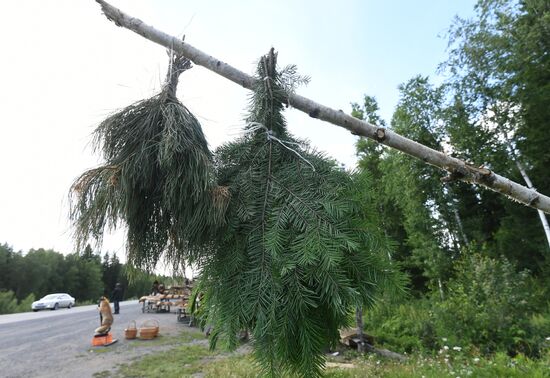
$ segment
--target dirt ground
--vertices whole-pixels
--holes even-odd
[[[196,328],[190,327],[186,324],[177,322],[175,314],[156,314],[155,315],[143,314],[137,317],[136,321],[138,325],[143,321],[150,319],[155,319],[159,321],[160,325],[160,333],[158,337],[152,340],[140,340],[139,338],[132,340],[125,340],[123,332],[117,332],[120,336],[117,343],[107,347],[90,347],[87,352],[78,354],[75,359],[76,363],[69,369],[65,372],[57,372],[51,375],[44,375],[44,377],[58,377],[62,376],[81,377],[95,377],[108,376],[117,371],[121,364],[126,364],[131,363],[143,356],[153,352],[156,353],[173,348],[176,345],[181,343],[178,337],[185,333],[191,333],[195,334],[201,332]],[[207,345],[208,341],[205,337],[201,339],[193,341],[193,343],[203,343]]]

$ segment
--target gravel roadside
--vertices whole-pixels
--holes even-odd
[[[177,321],[175,313],[142,313],[141,307],[136,301],[122,303],[120,315],[116,315],[112,329],[113,337],[119,341],[108,347],[91,347],[92,332],[99,324],[99,318],[96,306],[88,306],[66,310],[19,314],[19,320],[13,316],[0,316],[0,338],[5,341],[0,344],[0,377],[76,377],[81,378],[98,376],[116,371],[121,364],[130,363],[144,355],[169,349],[178,343],[178,336],[187,333],[197,334],[198,330]],[[151,340],[125,340],[124,331],[130,321],[135,320],[138,326],[148,319],[158,320],[160,327],[160,333],[158,338]],[[199,341],[206,343],[206,338]]]

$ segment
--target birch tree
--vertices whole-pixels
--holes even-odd
[[[449,82],[454,102],[455,117],[462,118],[460,123],[449,122],[447,130],[458,157],[467,156],[474,162],[502,172],[516,180],[525,182],[528,187],[536,187],[544,192],[550,190],[550,178],[548,174],[550,137],[547,131],[550,126],[550,30],[549,26],[550,6],[546,1],[507,1],[487,0],[478,2],[476,18],[468,20],[457,19],[450,30],[450,58],[443,67],[452,75]],[[521,266],[533,269],[550,249],[550,233],[545,213],[526,212],[523,208],[505,202],[496,205],[500,223],[494,231],[497,248],[520,263]],[[518,244],[523,247],[518,251]],[[461,112],[466,115],[457,116]]]
[[[539,193],[535,190],[527,188],[486,168],[473,166],[462,161],[403,137],[394,132],[357,119],[342,112],[328,107],[297,94],[287,93],[287,104],[306,113],[310,116],[342,127],[357,135],[365,136],[385,145],[389,146],[449,172],[452,178],[478,184],[502,194],[525,205],[540,209],[550,214],[550,197]],[[100,4],[105,15],[117,25],[127,28],[154,42],[174,50],[179,54],[186,57],[196,64],[204,67],[248,89],[252,89],[255,84],[253,78],[226,63],[207,54],[187,43],[156,29],[140,20],[126,14],[102,0],[95,0]]]

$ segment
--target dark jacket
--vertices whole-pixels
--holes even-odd
[[[116,286],[113,291],[111,295],[111,299],[114,301],[121,301],[123,298],[123,291],[121,287],[120,286]]]

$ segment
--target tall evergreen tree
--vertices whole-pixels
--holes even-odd
[[[13,261],[15,257],[15,253],[11,247],[7,244],[1,244],[0,247],[0,291],[6,291],[12,289],[12,283],[11,281],[13,269]]]
[[[75,253],[65,256],[64,267],[64,271],[62,276],[64,284],[64,292],[68,292],[79,301],[85,301],[89,300],[96,301],[103,293],[103,286],[101,270],[101,266],[97,258],[87,259]]]
[[[447,278],[450,260],[466,242],[459,231],[460,216],[451,188],[441,183],[443,176],[441,171],[396,151],[383,149],[369,140],[362,139],[357,142],[357,152],[359,159],[359,167],[373,172],[373,184],[377,188],[376,192],[379,215],[386,233],[398,243],[395,259],[402,262],[404,267],[411,276],[414,289],[424,293],[427,283],[441,287],[441,282]],[[391,128],[405,136],[437,150],[442,150],[445,139],[442,127],[443,88],[433,88],[426,77],[415,77],[399,87],[401,96],[391,122]],[[353,115],[382,126],[385,124],[377,114],[378,107],[373,97],[365,96],[364,105],[352,104]]]

